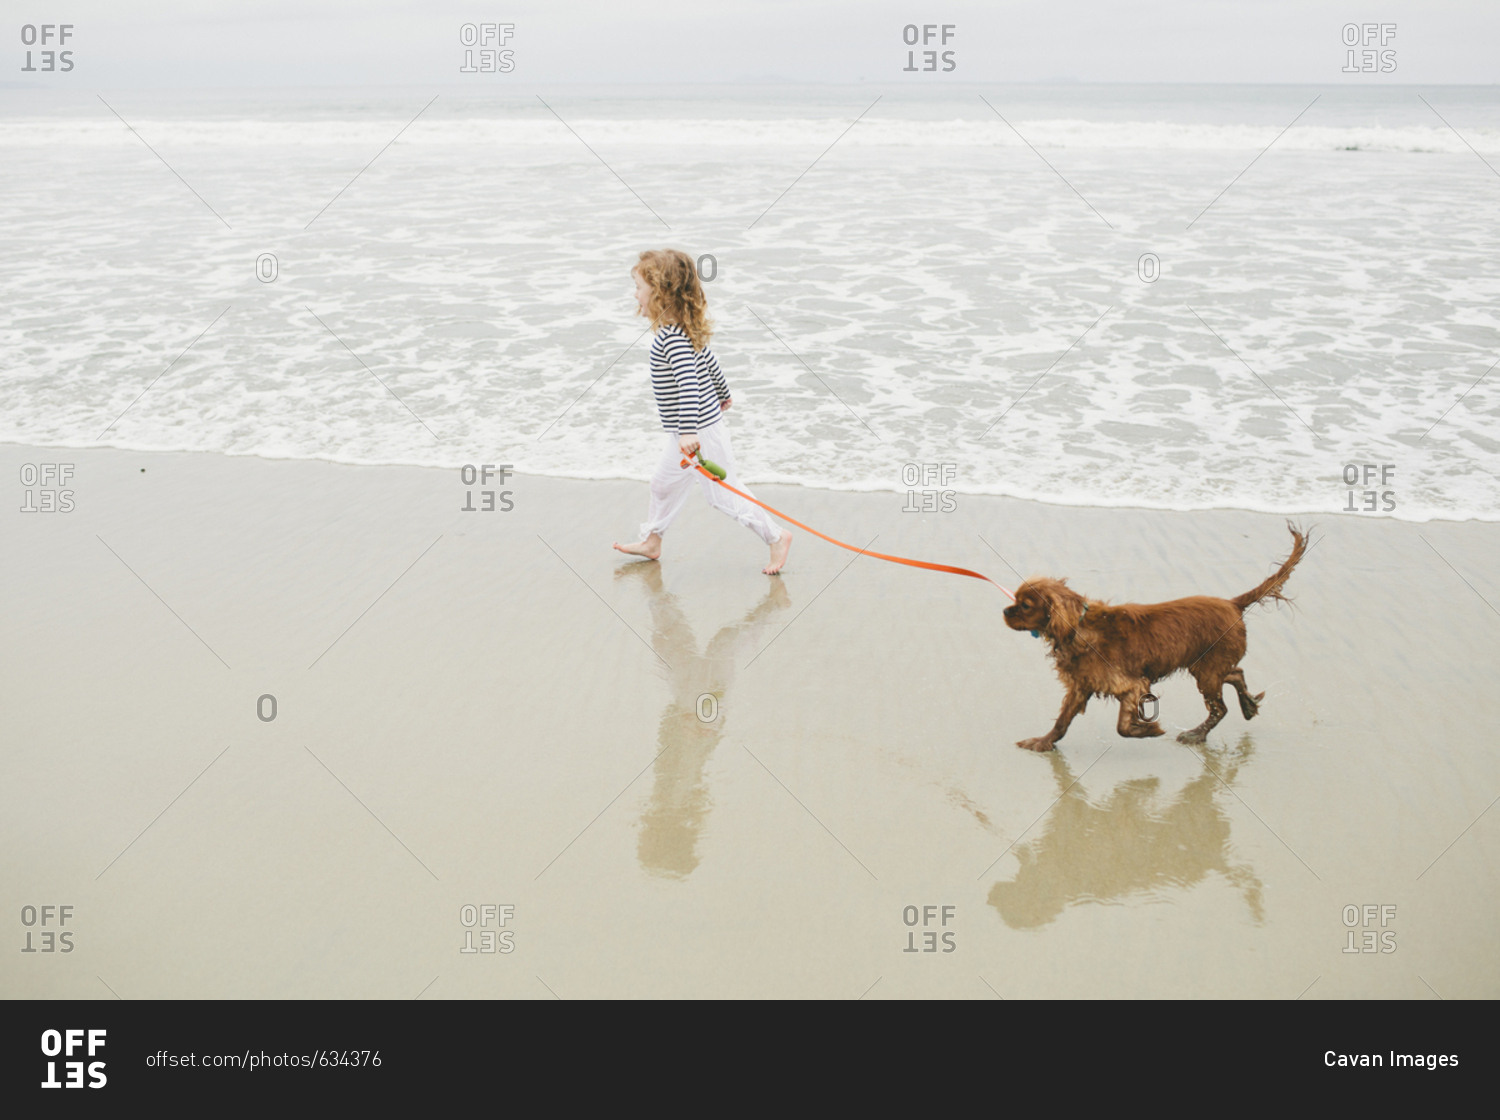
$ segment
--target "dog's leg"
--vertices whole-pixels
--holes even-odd
[[[1247,687],[1242,669],[1237,666],[1226,675],[1225,680],[1234,686],[1238,694],[1239,702],[1243,716],[1247,720],[1254,718],[1258,711],[1258,702],[1265,696],[1264,692],[1252,696]]]
[[[1070,686],[1064,700],[1062,708],[1054,726],[1045,736],[1018,741],[1016,745],[1024,749],[1040,752],[1050,751],[1065,734],[1072,720],[1085,709],[1090,695]]]
[[[1228,710],[1222,698],[1222,691],[1226,679],[1212,668],[1194,669],[1193,674],[1198,684],[1209,714],[1205,721],[1196,728],[1182,733],[1178,736],[1178,741],[1187,744],[1200,744],[1205,742],[1207,734],[1224,718]]]
[[[1140,707],[1150,688],[1150,682],[1142,677],[1126,691],[1115,695],[1121,705],[1117,725],[1117,733],[1123,737],[1154,737],[1166,734],[1157,721],[1144,719]]]

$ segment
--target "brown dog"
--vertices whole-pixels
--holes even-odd
[[[1226,683],[1235,687],[1243,717],[1253,719],[1264,693],[1251,696],[1238,663],[1247,650],[1243,611],[1265,598],[1285,600],[1280,590],[1307,550],[1308,536],[1289,523],[1295,547],[1277,572],[1250,591],[1230,600],[1199,595],[1157,604],[1112,604],[1084,598],[1058,579],[1030,579],[1017,590],[1015,603],[1003,611],[1007,625],[1016,630],[1029,630],[1047,639],[1056,669],[1067,690],[1059,718],[1046,735],[1021,741],[1016,745],[1034,751],[1050,751],[1093,696],[1114,696],[1120,703],[1117,732],[1124,737],[1156,737],[1165,733],[1155,719],[1146,719],[1139,708],[1154,682],[1184,669],[1194,676],[1210,714],[1201,725],[1178,736],[1179,742],[1201,743],[1228,711],[1221,694]]]

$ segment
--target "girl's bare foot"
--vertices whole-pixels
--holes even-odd
[[[637,543],[627,544],[614,543],[613,547],[617,550],[627,554],[634,555],[650,560],[659,560],[662,540],[659,534],[653,533],[643,541]]]
[[[763,570],[763,574],[775,574],[780,572],[786,562],[791,545],[792,538],[790,532],[783,528],[780,536],[770,547],[770,562]]]

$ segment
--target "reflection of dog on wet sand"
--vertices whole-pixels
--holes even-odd
[[[987,897],[1009,927],[1020,929],[1038,928],[1055,920],[1067,906],[1084,901],[1111,902],[1132,894],[1191,888],[1215,871],[1241,892],[1255,922],[1263,920],[1262,885],[1250,867],[1230,863],[1229,847],[1230,823],[1216,799],[1220,786],[1231,786],[1253,749],[1248,734],[1232,750],[1214,751],[1203,747],[1206,766],[1167,806],[1155,805],[1159,779],[1155,777],[1122,782],[1096,804],[1086,798],[1060,755],[1051,755],[1060,795],[1040,835],[1013,849],[1021,863],[1014,879],[995,883]]]
[[[1050,751],[1093,696],[1114,696],[1120,703],[1117,732],[1124,737],[1154,737],[1165,733],[1154,719],[1145,719],[1140,707],[1155,682],[1183,669],[1194,676],[1209,712],[1203,724],[1178,736],[1184,743],[1201,743],[1228,711],[1221,694],[1226,683],[1235,687],[1244,719],[1254,718],[1264,694],[1251,695],[1238,664],[1247,648],[1243,611],[1264,599],[1285,600],[1280,590],[1308,547],[1307,536],[1289,523],[1295,546],[1278,571],[1250,591],[1231,600],[1199,595],[1157,604],[1112,604],[1083,597],[1059,579],[1030,579],[1017,589],[1014,603],[1003,611],[1007,626],[1047,638],[1058,675],[1068,689],[1055,726],[1044,736],[1022,740],[1016,745],[1034,751]]]

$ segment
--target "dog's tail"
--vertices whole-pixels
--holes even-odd
[[[1308,536],[1289,521],[1288,528],[1294,539],[1294,546],[1291,553],[1276,572],[1253,589],[1231,600],[1242,613],[1250,606],[1264,599],[1269,598],[1282,601],[1287,601],[1281,590],[1292,571],[1307,551],[1308,543]]]

